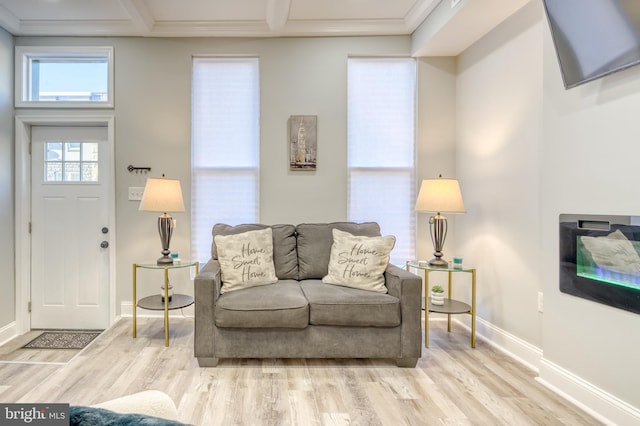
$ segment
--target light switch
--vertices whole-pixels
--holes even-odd
[[[138,201],[142,200],[143,193],[144,191],[144,187],[128,187],[128,200],[133,201]]]

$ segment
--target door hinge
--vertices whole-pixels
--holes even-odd
[[[32,309],[32,303],[30,300],[28,303],[28,313],[31,313]]]
[[[32,153],[32,144],[30,141],[28,148],[29,155],[33,154]]]
[[[32,224],[33,223],[29,222],[28,229],[29,234],[33,233],[32,232]]]

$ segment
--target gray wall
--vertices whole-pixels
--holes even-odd
[[[17,45],[112,45],[115,49],[115,107],[117,250],[117,304],[131,300],[131,263],[157,258],[160,249],[154,214],[138,212],[138,202],[127,201],[127,186],[144,186],[145,178],[131,174],[125,169],[129,164],[151,167],[154,178],[162,174],[182,180],[187,213],[190,205],[190,99],[191,57],[196,54],[256,55],[260,57],[261,108],[260,221],[264,223],[289,223],[346,220],[346,134],[346,76],[348,55],[410,55],[410,37],[384,37],[243,39],[82,38],[20,37],[15,40]],[[288,165],[287,121],[290,115],[318,115],[318,170],[314,172],[289,172]],[[178,250],[183,258],[188,257],[190,220],[188,213],[174,214],[178,222],[171,248]],[[141,294],[157,291],[159,276],[151,273],[140,274]],[[178,282],[176,289],[181,292],[193,293],[187,282]]]
[[[15,286],[14,261],[15,257],[14,242],[14,197],[13,193],[14,173],[13,161],[14,153],[13,148],[14,144],[13,93],[13,74],[14,38],[0,27],[0,223],[6,224],[0,243],[0,274],[2,282],[0,286],[2,293],[0,300],[0,327],[10,324],[15,318]]]

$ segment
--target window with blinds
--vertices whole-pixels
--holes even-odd
[[[259,195],[259,58],[194,57],[192,71],[192,163],[191,254],[193,259],[205,262],[210,258],[211,244],[211,229],[215,223],[226,223],[232,225],[243,223],[254,223],[258,221]]]
[[[415,60],[409,58],[349,58],[348,63],[348,218],[352,221],[374,221],[379,223],[383,235],[395,235],[397,240],[391,255],[391,263],[402,265],[408,260],[415,258],[415,227],[416,218],[414,207],[416,194],[415,185],[415,109],[416,74]]]

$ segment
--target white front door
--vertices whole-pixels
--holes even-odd
[[[33,126],[31,138],[32,177],[31,226],[31,328],[74,329],[106,329],[109,324],[109,270],[110,210],[109,188],[112,180],[112,157],[107,135],[107,127],[51,127]]]

